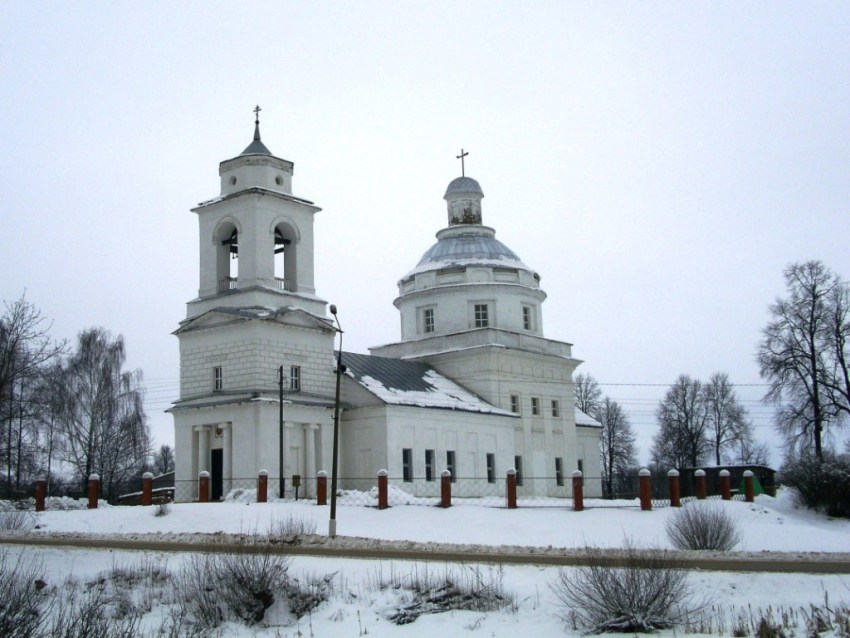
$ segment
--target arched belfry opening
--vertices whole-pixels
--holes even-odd
[[[278,222],[273,228],[274,244],[274,272],[276,284],[279,289],[292,292],[297,292],[297,256],[299,236],[296,228],[288,222]]]
[[[239,231],[234,223],[227,221],[219,225],[214,234],[213,240],[216,248],[216,279],[218,286],[218,292],[224,292],[237,288],[239,272]]]

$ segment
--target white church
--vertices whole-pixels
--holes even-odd
[[[516,468],[519,495],[570,496],[572,471],[584,471],[586,495],[600,495],[600,424],[575,408],[571,378],[580,361],[571,357],[571,344],[544,338],[540,276],[495,237],[495,230],[483,224],[481,187],[475,179],[461,175],[446,189],[447,226],[437,233],[437,241],[398,282],[399,295],[393,302],[401,317],[400,340],[372,348],[370,355],[343,352],[338,475],[342,489],[387,469],[390,479],[412,494],[431,493],[443,469],[464,486],[458,495],[497,493],[489,483],[503,484],[507,469]],[[175,426],[176,482],[188,486],[204,471],[210,472],[213,501],[265,468],[269,473],[270,490],[278,492],[280,475],[289,490],[293,474],[312,479],[320,470],[331,472],[336,373],[335,324],[325,301],[317,295],[314,278],[314,215],[322,209],[292,193],[293,163],[273,155],[261,140],[257,119],[253,141],[240,155],[219,164],[220,195],[192,209],[199,221],[200,271],[198,296],[187,303],[187,315],[176,331],[180,350],[180,396],[171,409]],[[198,498],[196,490],[177,490],[178,499]],[[306,479],[301,493],[310,496],[316,483]]]

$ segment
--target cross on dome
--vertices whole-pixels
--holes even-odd
[[[461,160],[462,168],[462,176],[465,176],[465,166],[464,159],[469,153],[464,151],[463,147],[461,150],[461,154],[457,156],[456,157],[456,158]]]

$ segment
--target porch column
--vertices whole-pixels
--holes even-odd
[[[205,471],[209,471],[209,436],[210,426],[195,426],[194,430],[198,433],[198,473]]]
[[[312,497],[315,492],[313,488],[313,480],[316,475],[315,435],[318,426],[314,424],[304,424],[305,444],[305,469],[304,492],[305,497]]]
[[[220,423],[218,427],[222,430],[223,436],[223,441],[222,445],[223,453],[222,483],[224,496],[228,494],[232,488],[231,484],[232,480],[232,424],[228,422]]]

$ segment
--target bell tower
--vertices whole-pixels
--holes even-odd
[[[326,312],[326,303],[314,294],[314,215],[321,210],[309,201],[292,195],[293,163],[273,155],[260,138],[259,107],[255,109],[254,139],[240,155],[219,163],[220,195],[193,208],[199,222],[200,270],[198,297],[188,302],[187,315],[175,332],[180,347],[180,396],[171,409],[175,427],[176,481],[185,488],[178,500],[196,499],[199,473],[209,471],[212,500],[222,498],[261,469],[269,470],[269,489],[280,494],[292,488],[284,478],[295,475],[314,477],[318,469],[329,467],[334,399],[333,360],[335,329]]]
[[[227,306],[296,306],[317,314],[325,315],[325,303],[315,297],[314,266],[313,217],[320,209],[311,202],[292,195],[293,162],[272,155],[261,139],[259,121],[260,108],[256,106],[254,138],[239,156],[220,162],[220,196],[197,205],[192,211],[198,215],[200,248],[200,277],[198,297],[189,303],[188,317],[196,316],[214,307]]]

